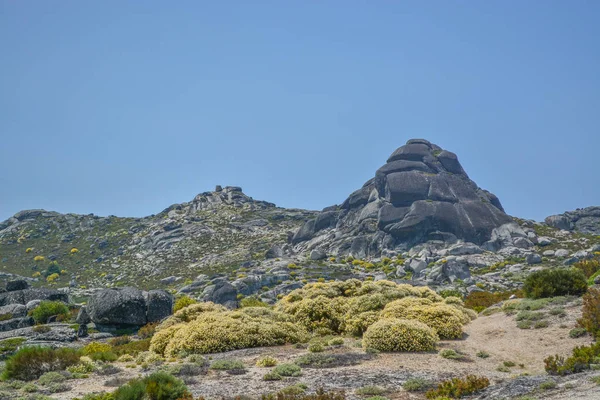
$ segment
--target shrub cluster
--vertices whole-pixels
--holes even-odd
[[[546,373],[547,372],[552,375],[566,375],[581,372],[585,370],[590,369],[590,365],[600,363],[600,343],[595,343],[589,346],[579,346],[574,348],[572,352],[572,356],[565,359],[564,357],[557,355],[547,357],[544,361]]]
[[[500,302],[504,301],[508,299],[513,295],[517,297],[523,297],[522,291],[518,290],[516,291],[494,292],[480,292],[476,291],[469,293],[466,297],[464,302],[464,306],[477,312],[480,312],[487,308]]]
[[[46,372],[63,370],[70,366],[77,364],[80,360],[80,355],[78,351],[70,348],[62,348],[54,349],[46,347],[24,347],[17,351],[14,355],[7,359],[3,373],[3,379],[16,379],[26,381],[37,379]]]
[[[176,312],[190,305],[198,303],[196,302],[198,301],[186,295],[184,295],[176,299],[173,309],[173,312]]]
[[[573,264],[573,267],[582,271],[587,278],[589,278],[596,274],[600,269],[600,258],[595,258],[593,259],[585,259],[577,262]]]
[[[429,351],[434,350],[439,337],[434,330],[420,321],[392,318],[379,320],[368,328],[363,337],[363,347],[380,351],[393,352],[404,352]]]
[[[186,323],[179,323],[165,328],[161,325],[151,340],[150,350],[159,354],[171,357],[183,354],[201,354],[228,351],[238,349],[265,346],[271,346],[306,341],[307,333],[303,328],[293,323],[289,316],[263,307],[249,307],[234,311],[210,311],[198,313],[196,318]],[[182,308],[178,313],[187,310]]]
[[[392,315],[393,303],[404,300],[412,306],[429,306],[422,322],[435,324],[443,331],[442,314],[454,314],[461,322],[458,334],[455,327],[449,328],[451,332],[442,334],[443,337],[459,337],[462,332],[462,325],[474,318],[476,314],[465,309],[460,298],[451,296],[445,299],[427,287],[415,287],[405,284],[398,284],[384,280],[373,282],[352,279],[342,282],[318,283],[309,284],[288,294],[277,303],[276,309],[293,316],[296,321],[306,327],[307,330],[319,333],[346,334],[360,336],[379,319],[393,317],[405,319],[417,319],[414,312],[410,316],[402,315]]]
[[[31,315],[38,324],[42,324],[46,323],[49,317],[53,316],[57,316],[57,320],[60,321],[65,319],[69,317],[69,309],[67,305],[60,301],[41,301],[37,307],[31,311]]]
[[[468,375],[464,378],[453,378],[439,384],[437,388],[427,391],[426,396],[429,399],[434,399],[442,397],[455,398],[459,398],[473,394],[488,387],[490,383],[487,378],[473,375]]]
[[[574,268],[568,269],[547,269],[534,272],[527,277],[524,284],[523,289],[527,297],[537,299],[557,296],[572,295],[580,295],[586,292],[588,286],[586,278],[582,271]]]
[[[597,340],[600,336],[600,290],[595,288],[590,288],[583,298],[582,316],[578,321],[579,326],[584,328]]]

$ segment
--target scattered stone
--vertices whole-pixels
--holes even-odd
[[[27,289],[29,288],[29,284],[26,280],[20,279],[19,280],[15,280],[9,281],[6,283],[6,290],[10,292],[20,290]]]
[[[314,249],[316,250],[312,250],[310,254],[310,259],[316,261],[325,259],[327,256],[327,254],[323,251],[319,249]]]
[[[542,262],[542,258],[539,254],[535,253],[531,253],[526,256],[526,260],[527,264],[538,264]]]

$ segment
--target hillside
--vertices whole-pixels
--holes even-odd
[[[54,271],[60,275],[53,283],[58,286],[97,287],[116,285],[132,285],[147,288],[159,285],[161,279],[174,275],[183,280],[204,273],[228,272],[246,261],[263,258],[266,250],[274,243],[286,243],[290,235],[315,213],[311,211],[279,208],[271,203],[253,200],[236,187],[226,187],[197,195],[192,201],[171,206],[157,214],[143,218],[101,217],[90,215],[62,214],[40,210],[23,211],[0,224],[0,266],[3,278],[9,278],[12,274],[31,278],[37,271],[48,277]],[[36,282],[46,284],[42,276]]]

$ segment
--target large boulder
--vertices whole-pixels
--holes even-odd
[[[158,322],[172,314],[174,300],[172,295],[168,292],[164,290],[150,290],[147,294],[146,303],[147,301],[147,307],[146,318],[148,323],[153,322]]]
[[[29,284],[26,280],[22,279],[17,279],[19,280],[14,280],[6,282],[6,290],[9,291],[13,291],[27,289],[29,288]]]
[[[562,214],[550,216],[545,219],[545,223],[550,226],[560,229],[567,230],[572,230],[595,235],[600,235],[600,206],[594,206],[567,212]]]
[[[291,240],[297,251],[319,249],[328,254],[351,254],[358,257],[379,256],[384,249],[395,250],[406,250],[416,244],[434,240],[455,244],[458,240],[479,246],[491,240],[494,229],[514,221],[505,213],[497,197],[489,192],[478,187],[468,176],[460,164],[456,155],[422,139],[412,139],[392,154],[385,165],[377,170],[375,176],[354,192],[338,207],[329,207],[314,219],[307,222],[300,228]]]
[[[146,313],[147,307],[143,292],[137,289],[129,287],[123,288],[112,288],[99,290],[90,297],[87,308],[87,311],[91,319],[95,324],[100,325],[137,326],[141,326],[147,324],[147,318]]]

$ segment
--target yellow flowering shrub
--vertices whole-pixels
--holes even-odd
[[[221,311],[225,311],[228,309],[221,305],[210,302],[202,302],[200,303],[194,303],[178,310],[171,316],[161,323],[158,329],[163,329],[180,323],[189,322],[195,319],[201,314],[206,312]]]
[[[439,336],[444,339],[453,339],[462,337],[462,327],[466,320],[470,321],[470,318],[457,309],[449,305],[442,303],[423,304],[419,305],[412,299],[401,299],[390,303],[384,309],[380,315],[384,318],[397,318],[417,320],[434,329]]]
[[[40,255],[34,257],[34,261],[38,262],[40,261],[44,261],[45,259],[45,257]]]
[[[174,312],[178,312],[177,311],[186,307],[192,304],[198,303],[196,302],[198,301],[186,295],[184,295],[176,299],[173,309]]]
[[[417,304],[428,304],[444,300],[428,287],[416,287],[406,284],[399,284],[389,281],[362,281],[355,279],[326,283],[312,283],[293,291],[279,301],[275,308],[279,311],[292,315],[296,321],[310,331],[318,331],[322,333],[347,334],[359,336],[373,323],[378,319],[376,315],[389,303],[398,299],[409,298],[423,301]]]
[[[58,273],[54,273],[50,275],[45,279],[50,283],[53,282],[57,279],[58,279],[60,275]]]
[[[437,342],[439,338],[434,330],[421,322],[413,320],[391,318],[389,319],[381,319],[369,327],[364,334],[362,343],[364,348],[388,352],[406,352],[429,351],[434,350]]]
[[[307,332],[300,326],[292,322],[290,316],[262,307],[249,307],[234,311],[209,311],[200,313],[194,320],[186,323],[181,323],[164,328],[160,326],[151,341],[150,350],[166,357],[172,357],[182,354],[196,353],[201,354],[230,351],[236,349],[280,345],[305,341],[309,338]]]
[[[75,254],[79,252],[80,251],[76,248],[72,248],[70,251],[71,254]]]

